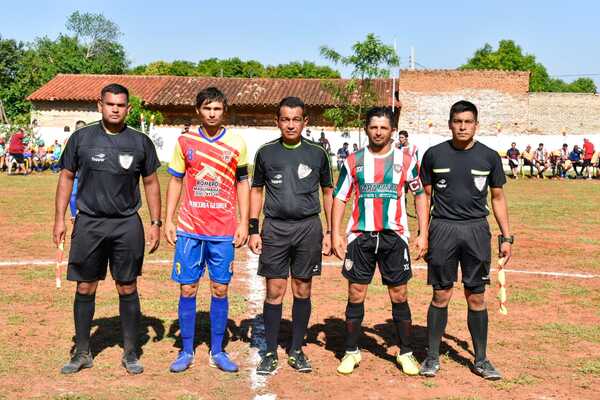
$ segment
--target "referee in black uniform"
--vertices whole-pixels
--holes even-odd
[[[127,88],[117,84],[111,84],[102,89],[98,107],[102,115],[102,120],[78,130],[70,137],[60,160],[61,171],[56,194],[53,239],[57,246],[64,241],[66,231],[64,217],[76,172],[79,177],[77,204],[78,213],[72,233],[67,276],[68,281],[78,281],[74,304],[75,339],[76,347],[71,359],[60,371],[64,374],[75,373],[84,368],[92,367],[92,355],[90,349],[90,330],[95,308],[95,294],[99,280],[105,279],[108,263],[119,294],[119,308],[124,347],[122,364],[130,374],[138,374],[144,371],[137,354],[137,339],[141,314],[136,282],[141,273],[144,255],[144,231],[142,222],[137,212],[142,205],[138,179],[142,176],[152,222],[148,242],[150,254],[159,247],[161,206],[159,181],[155,172],[160,165],[153,143],[147,135],[126,126],[124,122],[129,110]]]
[[[510,260],[513,238],[510,234],[506,199],[502,187],[506,182],[500,157],[497,152],[475,140],[474,136],[478,128],[478,112],[475,105],[467,101],[459,101],[450,108],[449,128],[452,132],[452,139],[432,147],[424,155],[420,171],[421,179],[431,206],[431,220],[429,228],[429,250],[427,255],[428,271],[428,284],[433,285],[433,297],[427,314],[428,338],[428,351],[426,360],[422,363],[420,375],[434,377],[439,369],[439,346],[447,324],[448,307],[460,262],[465,296],[468,304],[468,326],[473,342],[475,353],[474,372],[486,379],[493,380],[501,379],[501,375],[486,357],[488,325],[488,315],[484,298],[485,286],[490,283],[491,245],[491,234],[487,219],[489,212],[487,205],[488,186],[490,190],[493,212],[500,229],[500,256]]]
[[[304,104],[298,97],[286,97],[279,103],[276,121],[282,137],[262,146],[255,155],[254,172],[250,200],[249,247],[256,254],[260,254],[258,274],[266,278],[266,296],[263,312],[267,350],[257,368],[257,374],[265,375],[274,374],[278,366],[277,351],[277,342],[282,312],[282,303],[287,287],[287,280],[291,271],[294,300],[292,311],[292,342],[289,348],[288,364],[300,372],[311,372],[312,366],[302,351],[302,344],[311,313],[311,278],[321,273],[322,254],[330,254],[331,248],[330,230],[333,184],[329,156],[321,146],[300,136],[309,119],[304,114]],[[319,186],[322,190],[323,204],[328,228],[323,232],[320,215]],[[265,216],[262,232],[259,236],[258,219],[263,203],[263,189],[266,185],[266,193],[263,212]]]

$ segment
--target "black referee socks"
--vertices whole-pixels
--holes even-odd
[[[404,354],[412,352],[412,343],[411,338],[412,326],[411,313],[408,301],[397,303],[392,302],[392,315],[399,342],[400,354]]]
[[[428,344],[428,349],[427,356],[437,359],[439,358],[439,349],[442,337],[446,328],[448,316],[448,311],[447,307],[440,308],[430,304],[428,311],[427,318]]]
[[[292,342],[290,348],[290,352],[301,349],[304,338],[308,325],[311,313],[311,298],[300,298],[294,297],[292,312]]]
[[[265,337],[267,345],[266,353],[270,353],[272,352],[276,354],[277,350],[277,342],[282,314],[282,304],[277,304],[277,305],[264,302],[263,309],[263,317],[265,328]]]
[[[487,309],[476,311],[469,309],[467,318],[468,328],[472,338],[475,354],[475,363],[486,360],[486,353],[488,330],[488,314]]]
[[[123,338],[124,349],[124,353],[128,354],[137,350],[137,340],[141,316],[139,296],[137,291],[127,295],[119,295],[119,303],[120,319]]]
[[[94,316],[95,308],[95,293],[90,295],[84,295],[76,292],[74,303],[74,314],[76,349],[77,352],[87,353],[90,349],[90,338],[91,324]]]
[[[350,352],[358,350],[358,342],[361,332],[361,326],[364,316],[364,303],[354,303],[348,302],[346,309],[346,333],[345,350]]]

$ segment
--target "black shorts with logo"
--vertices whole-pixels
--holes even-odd
[[[382,277],[382,284],[390,286],[396,286],[407,283],[412,276],[411,262],[408,245],[402,237],[390,229],[378,232],[364,232],[348,244],[346,257],[342,269],[342,275],[352,283],[370,284],[374,275],[377,263]]]
[[[141,274],[144,256],[144,232],[142,223],[138,214],[120,218],[112,218],[92,217],[80,212],[76,218],[71,239],[71,246],[68,265],[67,279],[71,281],[82,281],[87,282],[105,279],[108,264],[114,281],[129,282],[134,280]]]
[[[436,218],[432,218],[429,229],[429,246],[426,258],[428,265],[428,284],[437,290],[451,288],[458,279],[458,264],[461,264],[462,281],[465,287],[476,293],[481,293],[485,291],[485,285],[490,283],[491,245],[491,232],[486,218],[462,221],[458,221]]]
[[[270,278],[286,278],[290,275],[295,278],[308,279],[321,274],[322,258],[322,245],[323,233],[321,221],[318,214],[301,220],[282,220],[270,218],[265,218],[261,232],[262,244],[262,250],[259,260],[258,275]]]

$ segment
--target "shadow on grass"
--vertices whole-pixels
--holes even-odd
[[[194,342],[194,349],[200,345],[205,344],[210,348],[210,314],[206,311],[200,311],[196,313],[196,322]],[[223,348],[225,351],[229,342],[240,340],[240,329],[232,319],[228,319],[227,327],[223,341]],[[175,339],[174,347],[182,350],[182,339],[181,341],[179,322],[177,318],[171,322],[167,337]]]

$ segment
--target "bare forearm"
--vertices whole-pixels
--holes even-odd
[[[175,177],[171,177],[168,184],[167,188],[166,221],[173,221],[176,209],[180,199],[182,184],[182,179]]]
[[[327,230],[331,230],[332,224],[332,217],[333,195],[333,188],[329,187],[322,188],[323,198],[323,207],[326,219],[327,226]]]
[[[262,206],[263,200],[263,187],[252,187],[250,191],[250,204],[249,219],[256,219],[259,217]]]
[[[64,216],[69,202],[73,186],[74,178],[74,173],[65,169],[61,170],[57,187],[55,199],[55,222],[57,221],[64,220]]]
[[[429,216],[429,212],[427,194],[423,193],[415,196],[415,204],[420,234],[428,235]]]
[[[331,230],[333,235],[339,235],[341,232],[341,226],[345,209],[346,204],[339,199],[335,198],[333,201],[332,209],[331,224]]]
[[[145,193],[151,220],[161,220],[161,204],[160,185],[156,173],[151,175],[143,178]]]
[[[508,212],[507,201],[502,189],[496,189],[496,193],[492,193],[492,207],[494,215],[503,236],[510,236],[510,232]]]
[[[237,183],[237,197],[238,207],[241,223],[248,223],[249,216],[250,198],[250,190],[248,180],[246,180]]]

